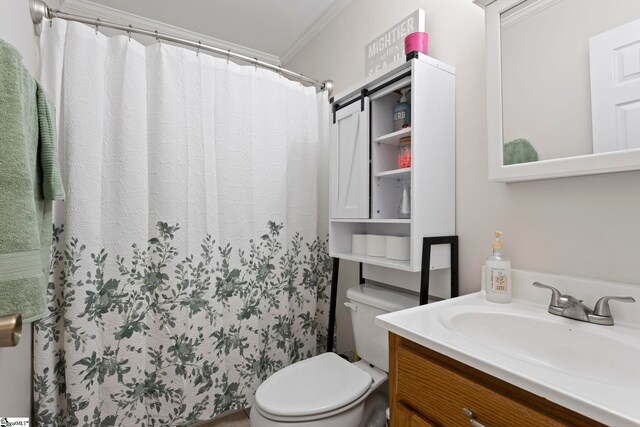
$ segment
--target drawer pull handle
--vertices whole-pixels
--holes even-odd
[[[475,416],[472,411],[466,408],[462,408],[462,413],[463,411],[464,415],[468,417],[470,422],[471,426],[476,427],[485,427],[484,425],[475,420]]]

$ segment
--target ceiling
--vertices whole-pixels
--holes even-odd
[[[349,0],[167,0],[62,0],[63,6],[73,6],[78,9],[86,6],[88,10],[96,11],[102,6],[157,21],[264,53],[279,60],[294,48],[300,45],[300,39],[309,38],[308,32],[321,21],[327,20],[327,15],[339,12]]]

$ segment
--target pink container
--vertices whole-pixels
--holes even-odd
[[[405,44],[405,55],[415,51],[428,55],[428,34],[425,32],[415,32],[406,36],[404,40]]]

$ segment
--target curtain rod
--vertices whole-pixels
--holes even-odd
[[[330,97],[333,90],[333,82],[329,80],[321,82],[290,70],[247,56],[217,47],[201,43],[200,41],[195,41],[159,32],[156,30],[149,30],[107,21],[103,21],[98,18],[90,18],[83,16],[71,14],[57,9],[52,9],[42,0],[29,0],[29,5],[33,23],[37,25],[42,23],[43,18],[52,19],[56,18],[69,21],[73,21],[95,26],[96,28],[103,27],[124,31],[129,34],[133,33],[140,34],[152,37],[158,40],[163,40],[192,47],[202,51],[207,51],[231,58],[237,59],[251,64],[257,66],[271,70],[283,75],[291,77],[296,80],[307,83],[321,90],[327,90]]]

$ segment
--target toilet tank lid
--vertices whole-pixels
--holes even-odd
[[[363,284],[350,287],[347,291],[347,298],[352,301],[368,305],[382,310],[388,312],[392,312],[416,306],[419,304],[419,295],[396,288],[385,287],[368,283]]]

